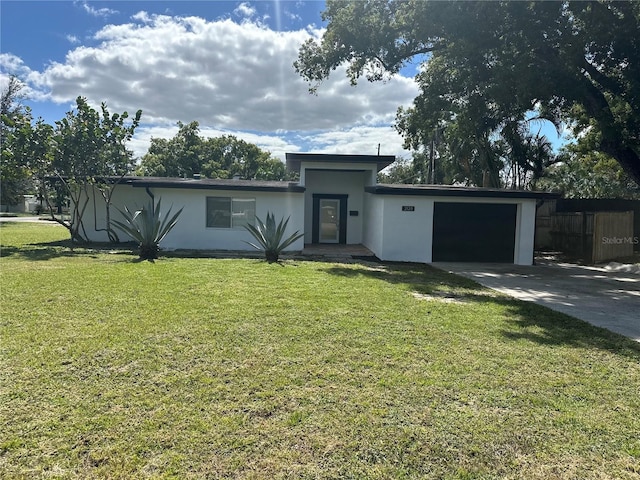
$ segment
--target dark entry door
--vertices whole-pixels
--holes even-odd
[[[441,261],[468,262],[490,262],[513,263],[514,259],[517,204],[459,203],[435,202],[434,207],[433,236],[432,258],[434,262]]]
[[[346,243],[347,207],[347,195],[313,194],[313,216],[312,243],[338,243],[342,244]]]

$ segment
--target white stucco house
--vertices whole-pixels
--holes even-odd
[[[243,226],[258,217],[264,220],[269,211],[277,217],[290,217],[289,230],[304,232],[304,237],[290,246],[289,251],[301,251],[309,244],[362,244],[382,260],[429,263],[443,261],[503,262],[528,265],[533,263],[536,203],[555,196],[537,192],[425,185],[385,185],[376,183],[377,173],[395,161],[394,156],[336,155],[292,153],[286,156],[288,168],[299,173],[299,182],[141,177],[124,177],[117,186],[112,201],[113,206],[135,208],[146,204],[150,197],[162,198],[163,207],[184,208],[178,223],[161,244],[163,249],[246,250],[251,248],[244,242],[253,240]],[[90,240],[105,241],[105,205],[101,198],[91,199],[83,220]],[[120,216],[116,209],[111,208],[112,216]]]

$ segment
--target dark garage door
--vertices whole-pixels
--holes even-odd
[[[514,257],[517,204],[463,203],[454,203],[436,202],[434,206],[433,241],[432,257],[434,262],[441,261],[468,262],[492,262],[513,263]]]

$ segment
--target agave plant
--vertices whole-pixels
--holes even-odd
[[[125,222],[111,220],[115,227],[122,231],[133,239],[138,243],[140,258],[144,260],[157,259],[159,250],[159,244],[173,228],[176,225],[178,216],[182,213],[183,207],[171,217],[171,207],[168,211],[165,216],[161,219],[161,199],[158,199],[158,203],[154,205],[153,200],[149,201],[148,205],[132,212],[126,205],[124,211],[117,209],[124,218]]]
[[[252,225],[245,225],[245,227],[251,234],[256,239],[257,243],[245,242],[258,250],[264,251],[266,259],[270,264],[278,261],[280,253],[287,247],[300,238],[305,235],[298,231],[283,239],[289,219],[283,219],[276,225],[274,214],[267,213],[266,222],[262,222],[256,215],[256,226]]]

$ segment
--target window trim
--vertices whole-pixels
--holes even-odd
[[[256,198],[252,197],[221,195],[205,196],[205,228],[209,229],[226,230],[244,230],[245,223],[241,225],[234,225],[233,219],[234,209],[234,201],[252,201],[253,205],[253,221],[248,224],[255,225],[256,211]],[[209,225],[209,198],[228,199],[229,201],[229,218],[230,226],[217,226]]]

